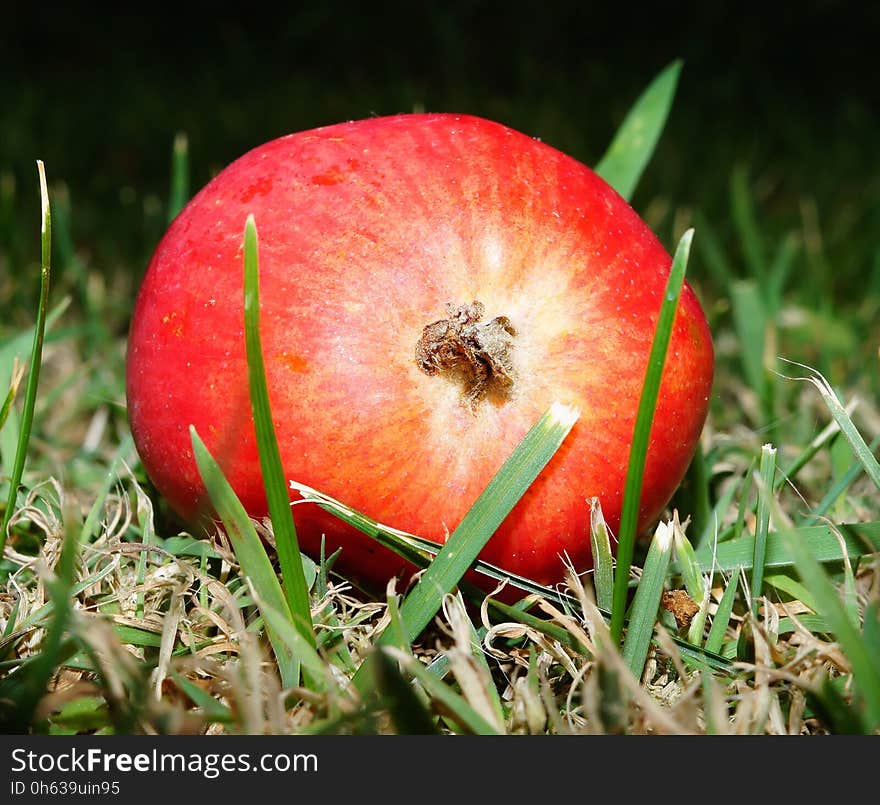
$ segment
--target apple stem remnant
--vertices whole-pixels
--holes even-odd
[[[415,356],[420,369],[429,375],[443,374],[461,384],[466,403],[472,407],[488,396],[501,403],[511,395],[515,376],[512,359],[513,339],[517,332],[506,316],[499,316],[485,322],[481,321],[486,308],[480,301],[459,305],[447,303],[448,318],[439,320],[426,326],[416,345]]]

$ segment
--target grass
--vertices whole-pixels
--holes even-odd
[[[225,527],[207,540],[181,530],[138,467],[123,409],[124,338],[116,334],[127,297],[71,246],[71,210],[62,184],[47,185],[41,174],[40,276],[0,280],[0,298],[9,309],[0,330],[0,500],[4,500],[0,593],[0,732],[52,733],[387,733],[554,734],[562,733],[807,734],[880,732],[880,501],[878,372],[856,349],[873,323],[878,301],[870,296],[836,312],[827,299],[812,217],[805,213],[804,232],[770,231],[747,169],[734,165],[729,174],[730,217],[737,248],[724,249],[720,223],[681,213],[675,266],[660,317],[633,444],[621,533],[610,535],[597,500],[585,509],[584,536],[592,540],[596,571],[552,590],[484,565],[480,567],[523,593],[516,606],[482,595],[463,578],[481,547],[565,438],[573,416],[555,409],[539,421],[443,547],[397,531],[281,476],[260,351],[257,225],[242,221],[250,389],[271,516],[268,521],[251,521],[196,432],[191,433],[200,471]],[[709,420],[689,474],[649,541],[636,539],[634,518],[669,324],[685,270],[706,280],[700,288],[716,341],[718,372]],[[334,572],[332,556],[300,557],[288,502],[289,486],[426,569],[414,586],[371,598]],[[682,66],[677,61],[664,70],[634,105],[596,168],[630,197],[669,117]],[[167,217],[179,210],[189,192],[187,142],[179,135],[174,145]],[[26,252],[24,231],[4,258]],[[50,265],[54,243],[61,268]]]

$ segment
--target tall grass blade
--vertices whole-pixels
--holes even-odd
[[[735,280],[737,273],[719,237],[710,221],[698,211],[694,214],[695,229],[701,233],[697,245],[697,253],[706,267],[719,288],[726,289]]]
[[[406,559],[417,567],[427,567],[433,557],[442,549],[442,545],[410,533],[382,524],[341,502],[313,488],[292,480],[289,487],[299,492],[304,501],[312,502]],[[504,581],[525,593],[539,595],[552,595],[553,591],[525,577],[511,573],[478,558],[471,566],[482,575],[500,581]]]
[[[191,425],[190,432],[194,455],[201,477],[215,510],[222,521],[236,557],[244,574],[265,603],[275,611],[289,618],[293,617],[282,589],[262,542],[255,529],[252,522],[220,468],[197,433]],[[277,633],[274,625],[267,618],[266,629],[279,665],[282,682],[287,687],[297,684],[299,677],[299,662],[291,652],[288,643]]]
[[[314,691],[325,691],[330,687],[331,683],[328,667],[316,649],[307,639],[284,612],[262,600],[259,591],[250,579],[253,590],[253,594],[267,627],[275,634],[277,638],[285,643],[289,655],[296,658],[297,662],[301,664],[304,675],[308,681],[309,688]]]
[[[244,243],[244,301],[245,333],[249,386],[260,463],[269,513],[272,523],[278,557],[284,583],[283,588],[296,627],[312,647],[316,642],[311,617],[309,592],[306,583],[290,504],[287,481],[284,476],[269,400],[261,342],[259,318],[260,308],[259,291],[258,237],[253,215],[249,215],[245,226]]]
[[[653,153],[665,125],[673,100],[683,62],[677,60],[665,68],[642,93],[628,113],[604,155],[595,166],[595,171],[627,200],[631,199],[640,178]]]
[[[0,557],[5,547],[9,523],[13,513],[26,459],[33,421],[42,357],[43,342],[45,333],[51,272],[51,213],[45,171],[43,162],[38,160],[37,164],[41,197],[41,261],[40,290],[35,329],[27,380],[24,404],[14,462],[9,484],[9,492],[0,527]]]
[[[746,381],[758,399],[761,415],[765,421],[758,424],[765,425],[772,417],[771,391],[766,368],[766,355],[767,333],[770,325],[764,298],[759,284],[753,279],[735,281],[730,287],[729,291],[734,324],[737,336],[739,352]]]
[[[740,571],[737,567],[733,572],[725,588],[712,621],[705,645],[706,650],[716,654],[720,653],[725,635],[729,626],[737,593]]]
[[[840,429],[836,422],[832,421],[821,431],[784,471],[779,471],[774,482],[774,491],[779,491],[787,482],[791,480],[825,447],[839,434]],[[855,405],[851,404],[848,409],[848,413],[852,411]]]
[[[710,500],[710,492],[709,473],[702,444],[698,442],[693,458],[689,466],[683,483],[678,494],[685,493],[683,505],[679,506],[679,510],[689,512],[691,521],[691,532],[701,535],[712,522],[712,506]]]
[[[666,579],[673,542],[673,524],[662,521],[658,526],[651,543],[644,565],[641,579],[637,588],[630,615],[622,651],[623,659],[636,679],[640,679],[643,671]]]
[[[654,412],[659,391],[669,342],[686,271],[693,235],[692,228],[682,236],[674,256],[656,326],[634,428],[627,472],[618,538],[618,546],[610,633],[612,641],[619,644],[622,634],[628,588],[629,570],[632,560],[637,532],[642,483]]]
[[[776,449],[769,444],[765,444],[762,448],[760,464],[760,473],[761,483],[758,490],[758,494],[751,587],[752,600],[751,605],[753,614],[757,615],[757,610],[763,587],[764,565],[772,504],[773,484],[776,466]]]
[[[686,589],[691,598],[698,602],[702,601],[705,591],[705,586],[702,573],[693,547],[680,524],[675,519],[673,530],[673,537],[676,562]]]

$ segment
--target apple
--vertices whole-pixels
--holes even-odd
[[[440,542],[451,532],[528,429],[555,400],[578,408],[581,416],[560,449],[482,551],[481,559],[548,585],[563,578],[565,555],[579,571],[590,568],[589,499],[597,495],[612,531],[619,523],[631,438],[649,352],[671,261],[662,244],[626,202],[588,167],[550,146],[495,122],[458,114],[407,114],[338,124],[286,136],[257,147],[224,169],[198,193],[172,223],[148,266],[133,312],[127,358],[127,400],[131,428],[145,471],[180,516],[194,522],[211,511],[193,456],[188,426],[194,425],[252,517],[267,513],[250,407],[243,330],[243,231],[248,214],[254,214],[260,241],[261,331],[270,401],[286,477],[315,488],[387,525]],[[643,527],[659,516],[686,471],[706,417],[713,374],[713,346],[705,318],[692,288],[685,286],[677,312],[646,461],[639,519]],[[342,547],[336,567],[361,584],[378,585],[411,569],[396,555],[310,503],[293,506],[300,547],[315,556],[326,536],[327,552]]]

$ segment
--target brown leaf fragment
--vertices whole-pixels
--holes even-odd
[[[699,606],[688,594],[683,588],[678,590],[664,591],[661,601],[661,606],[672,613],[679,628],[685,628],[689,626],[693,618],[699,610]]]

